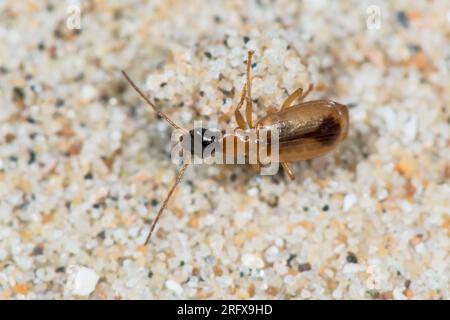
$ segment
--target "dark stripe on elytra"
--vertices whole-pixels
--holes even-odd
[[[325,117],[321,122],[319,126],[313,131],[289,137],[282,140],[289,141],[300,139],[314,139],[323,145],[326,146],[332,145],[338,138],[340,134],[341,130],[340,122],[339,124],[334,117]]]

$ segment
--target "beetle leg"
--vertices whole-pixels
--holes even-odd
[[[235,118],[239,128],[241,129],[245,129],[247,128],[247,124],[239,110],[242,106],[245,100],[247,88],[246,89],[246,85],[244,85],[239,103],[238,104],[235,108],[234,111]]]
[[[290,95],[288,97],[284,102],[281,107],[281,110],[283,110],[291,106],[294,101],[300,97],[302,97],[303,89],[301,88],[299,88],[296,90]]]
[[[245,130],[246,128],[246,123],[243,117],[239,111],[237,109],[235,112],[235,118],[239,128]]]
[[[245,112],[246,114],[246,118],[249,128],[253,128],[252,117],[252,113],[253,105],[252,107],[251,88],[251,74],[252,56],[254,52],[252,51],[248,51],[247,63],[246,68],[246,81],[247,91],[246,104],[246,108]]]
[[[253,164],[251,165],[254,170],[255,170],[257,174],[260,174],[260,166],[261,168],[260,164]]]
[[[313,85],[311,84],[310,84],[306,92],[304,94],[302,88],[300,88],[294,91],[284,102],[281,108],[281,110],[283,110],[291,106],[295,100],[298,100],[299,103],[303,101],[306,97],[313,89]]]
[[[289,163],[285,162],[281,162],[281,164],[287,174],[292,181],[293,179],[294,181],[295,177],[293,173]]]
[[[302,102],[312,90],[313,90],[314,86],[313,84],[310,84],[306,92],[299,97],[298,100],[300,102]]]

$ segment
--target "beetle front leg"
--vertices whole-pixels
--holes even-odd
[[[240,111],[239,110],[242,106],[245,100],[246,96],[247,87],[248,86],[244,85],[239,103],[238,104],[235,108],[234,111],[235,118],[238,126],[239,128],[245,130],[248,126],[247,122],[244,119]]]
[[[252,51],[248,51],[247,63],[246,68],[246,84],[247,88],[246,105],[246,119],[249,126],[249,128],[253,128],[252,115],[253,107],[252,103],[253,103],[251,95],[251,74],[252,56],[254,52]]]

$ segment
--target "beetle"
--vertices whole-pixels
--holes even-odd
[[[290,163],[296,161],[311,159],[329,152],[347,137],[349,125],[349,115],[347,106],[331,100],[317,100],[304,102],[304,100],[313,89],[311,84],[304,93],[302,87],[296,90],[286,98],[279,110],[273,106],[269,108],[266,116],[253,123],[252,115],[253,103],[251,95],[251,70],[253,51],[248,51],[246,67],[246,79],[239,102],[233,110],[238,131],[223,133],[216,142],[212,137],[205,134],[208,129],[204,128],[194,128],[188,131],[175,124],[171,119],[157,108],[153,103],[138,87],[130,78],[125,71],[122,71],[123,76],[136,91],[152,108],[156,113],[174,128],[183,132],[180,140],[182,149],[192,156],[199,156],[203,158],[203,152],[213,142],[219,143],[223,155],[230,154],[236,158],[236,148],[226,150],[226,140],[230,139],[248,144],[248,131],[253,130],[257,132],[274,130],[276,127],[278,131],[279,155],[278,160],[290,178],[295,179],[291,168]],[[173,193],[180,182],[189,164],[184,163],[151,225],[145,244],[149,242],[156,225]],[[193,148],[191,143],[183,143],[183,141],[198,143],[200,147],[200,153]],[[258,172],[261,165],[259,162],[253,165]],[[245,104],[245,118],[241,112],[241,107]],[[262,143],[257,135],[256,142],[257,146]],[[271,141],[264,141],[270,148]]]

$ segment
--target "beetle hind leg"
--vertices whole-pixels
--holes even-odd
[[[292,169],[289,163],[285,162],[281,162],[281,164],[283,168],[291,180],[294,180],[295,178],[294,173],[293,175]]]
[[[252,168],[255,170],[256,174],[260,174],[261,170],[261,168],[260,164],[251,164]]]

